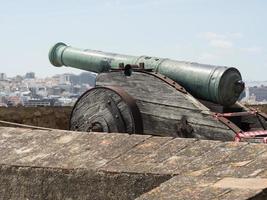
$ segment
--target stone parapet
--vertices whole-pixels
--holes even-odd
[[[35,130],[15,128],[0,127],[0,199],[136,199],[257,199],[267,199],[266,191],[267,185],[267,145],[257,144],[211,141],[165,137],[158,137],[147,135],[139,135],[72,132],[59,130]]]

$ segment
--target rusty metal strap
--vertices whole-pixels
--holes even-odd
[[[148,74],[153,76],[161,80],[174,88],[179,91],[185,94],[187,94],[187,92],[181,85],[169,78],[168,77],[156,72],[150,72],[142,70],[135,70],[135,71]]]
[[[262,112],[259,112],[257,113],[267,121],[267,114]]]
[[[214,114],[218,117],[230,117],[245,116],[256,115],[257,113],[257,111],[244,111],[246,112],[241,112],[227,113],[216,113]]]
[[[166,76],[161,74],[157,72],[152,72],[151,69],[147,70],[148,69],[137,68],[133,68],[132,67],[133,71],[147,74],[151,75],[161,80],[174,88],[179,91],[185,94],[187,94],[187,92],[184,87],[183,87],[179,84]]]
[[[232,122],[226,118],[222,116],[216,116],[215,114],[215,116],[218,120],[224,124],[236,133],[239,133],[243,131],[236,125]]]
[[[248,107],[251,111],[256,112],[259,116],[263,117],[267,122],[267,114],[263,112],[258,109],[252,108],[253,107]]]

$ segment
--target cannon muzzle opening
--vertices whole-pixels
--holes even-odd
[[[57,67],[60,67],[64,65],[63,61],[62,60],[62,56],[61,56],[64,50],[67,46],[67,45],[61,42],[60,42],[56,44],[50,49],[49,54],[49,59],[51,64]]]

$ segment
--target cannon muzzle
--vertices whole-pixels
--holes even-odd
[[[230,67],[209,65],[190,62],[178,61],[166,58],[162,58],[146,56],[132,56],[85,49],[83,50],[71,47],[63,43],[56,43],[51,49],[49,53],[49,59],[52,65],[59,67],[64,65],[84,70],[98,73],[107,72],[113,69],[118,69],[120,63],[136,65],[143,62],[145,68],[162,74],[170,78],[180,84],[195,97],[217,103],[225,106],[229,106],[235,103],[244,89],[244,84],[240,73],[236,68]]]

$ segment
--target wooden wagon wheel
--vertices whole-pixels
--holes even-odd
[[[143,126],[140,112],[138,108],[134,99],[122,89],[118,87],[108,86],[110,87],[96,87],[89,90],[84,93],[77,101],[72,111],[70,121],[70,130],[91,132],[109,132],[130,133],[128,134],[136,133],[140,134],[143,133]]]

